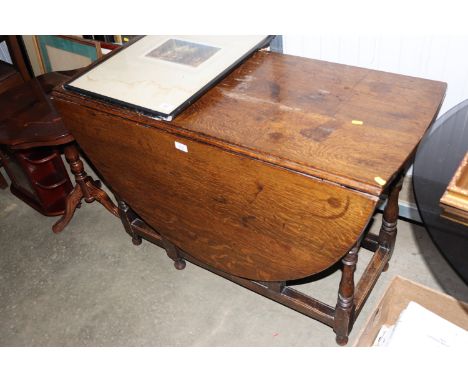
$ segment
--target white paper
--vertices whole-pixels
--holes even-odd
[[[70,83],[73,87],[160,113],[170,114],[239,59],[265,40],[267,36],[247,36],[145,36],[87,72]]]
[[[401,313],[394,327],[388,327],[382,328],[377,337],[374,346],[382,346],[398,348],[418,347],[431,348],[468,348],[468,332],[436,314],[416,303],[411,301],[406,308]]]

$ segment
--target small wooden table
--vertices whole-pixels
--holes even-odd
[[[338,344],[345,344],[352,326],[373,286],[392,254],[396,235],[400,179],[411,162],[419,141],[438,113],[446,88],[445,83],[261,51],[255,54],[171,122],[163,122],[129,109],[60,88],[54,91],[55,101],[67,127],[116,194],[124,227],[137,245],[144,238],[164,247],[178,269],[185,268],[185,259],[326,324],[334,329]],[[301,293],[289,286],[288,282],[322,272],[342,260],[343,271],[336,306],[331,306]],[[386,197],[388,201],[379,235],[366,234],[367,228],[379,201]],[[375,252],[359,283],[355,286],[354,273],[360,246]]]
[[[0,161],[4,166],[12,182],[10,188],[12,193],[38,211],[47,216],[63,215],[53,228],[54,232],[60,232],[69,223],[82,197],[88,202],[98,200],[112,213],[118,217],[117,208],[95,182],[83,171],[83,164],[79,157],[79,152],[74,142],[74,138],[63,125],[61,118],[53,106],[50,95],[53,88],[71,77],[67,74],[52,72],[28,81],[13,88],[0,95]],[[74,189],[61,159],[60,146],[64,146],[65,156],[70,165],[77,184]],[[6,182],[0,185],[6,187]]]

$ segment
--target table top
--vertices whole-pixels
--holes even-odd
[[[24,149],[34,147],[52,145],[58,145],[68,143],[74,140],[73,136],[66,130],[62,123],[61,118],[52,103],[49,94],[55,86],[59,85],[70,77],[56,72],[52,72],[26,82],[7,91],[0,96],[0,144],[9,146],[12,149]]]
[[[241,277],[272,281],[298,279],[320,272],[338,261],[359,239],[373,214],[380,194],[386,186],[408,163],[417,144],[437,113],[445,91],[443,83],[261,51],[256,53],[170,122],[159,120],[130,109],[59,87],[53,91],[54,100],[66,124],[87,156],[113,190],[150,226],[181,249],[216,268]]]
[[[446,113],[434,123],[422,141],[415,158],[413,176],[415,196],[422,219],[436,245],[463,279],[468,283],[468,226],[457,223],[442,216],[442,209],[440,205],[440,200],[460,164],[468,150],[468,99]]]
[[[160,121],[107,104],[108,111],[131,119],[191,137],[272,163],[374,195],[380,195],[388,184],[409,160],[421,138],[437,114],[446,90],[446,83],[264,51],[259,51],[206,93],[171,122]],[[89,98],[72,94],[62,89],[62,96],[81,98],[80,102],[88,102]]]
[[[388,183],[416,146],[437,113],[447,86],[442,83],[349,66],[279,54],[269,54],[261,52],[243,65],[222,83],[213,89],[187,112],[174,122],[180,126],[274,156],[309,169],[309,173],[352,187],[378,194],[384,183]]]

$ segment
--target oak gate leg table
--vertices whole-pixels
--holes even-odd
[[[143,238],[163,247],[178,269],[183,269],[187,260],[332,327],[339,345],[346,344],[350,330],[380,274],[387,266],[395,245],[399,193],[403,174],[410,164],[420,139],[436,117],[446,90],[445,83],[262,51],[254,54],[170,122],[159,120],[127,107],[62,87],[54,89],[54,99],[66,125],[89,158],[115,192],[123,225],[136,245]],[[342,273],[336,306],[330,306],[288,286],[288,281],[301,279],[321,272],[341,261]],[[379,235],[366,234],[366,230],[380,200],[388,198]],[[360,246],[375,252],[361,279],[355,283],[354,274]],[[92,66],[96,67],[123,50],[118,50]],[[111,85],[103,78],[102,87]]]

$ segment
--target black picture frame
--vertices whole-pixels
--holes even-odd
[[[126,45],[116,50],[102,59],[89,66],[84,72],[80,72],[79,75],[75,76],[63,85],[65,89],[95,99],[114,105],[138,112],[151,117],[161,119],[167,121],[171,121],[184,110],[192,104],[206,92],[218,83],[257,51],[269,46],[275,35],[268,35],[268,36],[242,56],[240,57],[222,72],[197,91],[189,98],[170,113],[164,113],[133,104],[83,89],[70,85],[74,81],[107,59],[127,48],[138,41],[145,36],[139,36]]]

